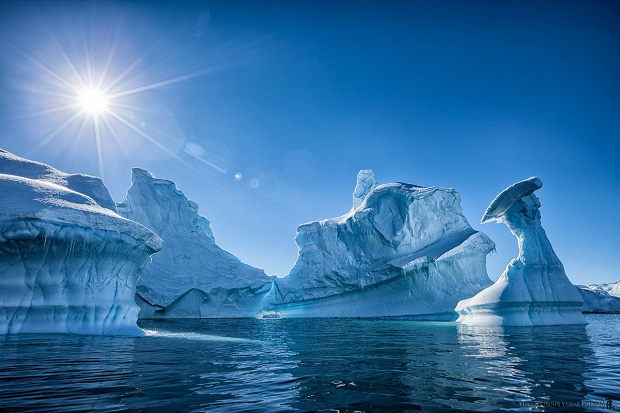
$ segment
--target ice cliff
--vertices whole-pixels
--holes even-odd
[[[163,248],[145,268],[138,282],[136,299],[141,308],[140,318],[174,318],[243,317],[254,316],[260,312],[263,296],[270,290],[271,280],[263,271],[242,263],[238,258],[220,248],[216,243],[208,220],[198,214],[198,206],[177,189],[173,182],[155,178],[145,170],[134,168],[131,187],[124,202],[118,205],[119,213],[129,219],[139,222],[152,230],[165,241]]]
[[[0,149],[0,333],[59,333],[139,335],[143,333],[136,324],[139,309],[134,300],[137,279],[142,268],[148,262],[150,255],[161,248],[161,240],[144,226],[119,216],[108,190],[99,178],[85,175],[69,175],[44,164],[27,160]]]
[[[453,319],[455,305],[459,300],[472,295],[491,284],[486,272],[486,256],[495,246],[485,234],[473,230],[461,212],[459,195],[455,190],[435,187],[424,187],[402,183],[376,184],[372,171],[363,170],[359,172],[353,196],[353,207],[350,212],[341,217],[305,224],[298,227],[296,239],[299,249],[298,260],[288,276],[274,281],[272,290],[265,300],[266,309],[291,317],[402,317],[424,319]]]
[[[488,207],[481,221],[482,223],[493,221],[506,224],[518,241],[519,255],[509,263],[505,270],[494,284],[472,297],[458,303],[456,310],[459,314],[458,322],[475,325],[527,326],[536,325],[575,324],[587,324],[581,312],[583,301],[579,293],[566,276],[563,265],[555,253],[541,224],[540,203],[534,192],[542,187],[542,181],[535,176],[512,185],[499,194]]]

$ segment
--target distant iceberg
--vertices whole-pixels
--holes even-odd
[[[587,324],[581,311],[584,303],[578,291],[565,274],[563,265],[555,253],[542,227],[539,209],[541,205],[534,192],[542,187],[542,181],[535,176],[512,185],[500,193],[486,210],[481,222],[495,221],[499,223],[505,223],[518,240],[519,250],[518,257],[512,260],[496,282],[471,298],[459,302],[455,310],[459,313],[458,323],[480,325],[524,326],[566,324]]]
[[[99,178],[85,175],[69,175],[41,163],[28,161],[0,149],[0,333],[56,333],[142,335],[136,323],[139,309],[134,300],[137,277],[152,254],[161,248],[161,240],[144,226],[119,216],[108,190]]]
[[[611,296],[620,298],[620,281],[611,283],[595,284],[590,284],[586,286],[581,286],[579,287],[603,291],[607,293]]]
[[[254,317],[261,313],[263,296],[270,290],[272,277],[267,276],[263,271],[245,264],[236,257],[218,246],[208,220],[198,214],[198,205],[188,199],[171,181],[155,178],[145,170],[134,168],[131,187],[124,202],[118,204],[119,213],[125,217],[143,224],[152,230],[165,241],[163,248],[144,269],[137,285],[137,301],[141,308],[140,318],[202,318],[217,317],[221,318]]]
[[[596,313],[620,313],[620,281],[615,283],[598,284],[582,285],[578,285],[578,290],[585,304],[583,308],[583,312]]]
[[[299,258],[287,277],[274,280],[272,289],[265,299],[265,310],[277,312],[283,317],[400,317],[414,319],[450,320],[455,318],[454,307],[459,300],[472,295],[491,284],[486,271],[486,255],[494,249],[494,244],[486,235],[473,229],[462,213],[459,194],[455,190],[435,187],[425,187],[402,183],[377,184],[371,170],[361,170],[358,175],[351,211],[341,217],[305,224],[298,227],[296,241],[299,247]]]

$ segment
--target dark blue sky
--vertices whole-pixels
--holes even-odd
[[[617,214],[620,201],[620,3],[599,1],[497,2],[452,1],[352,2],[302,1],[276,2],[246,1],[186,2],[0,2],[0,147],[71,172],[102,173],[115,198],[120,202],[130,184],[130,166],[149,168],[156,176],[174,180],[211,221],[218,243],[248,263],[279,275],[285,275],[296,260],[295,227],[303,222],[337,216],[348,211],[358,169],[373,169],[379,182],[397,181],[456,188],[461,194],[464,211],[473,227],[488,233],[497,245],[497,253],[489,257],[489,274],[494,280],[517,251],[516,242],[505,226],[477,223],[489,202],[506,186],[533,175],[540,176],[543,224],[573,283],[620,280],[618,261],[620,226]],[[130,69],[115,88],[116,92],[164,81],[158,86],[119,98],[117,112],[134,130],[111,117],[98,146],[90,122],[80,129],[78,120],[62,128],[76,109],[52,110],[67,104],[62,85],[49,72],[74,80],[68,61],[83,78],[89,62],[96,79],[110,63],[105,83]]]

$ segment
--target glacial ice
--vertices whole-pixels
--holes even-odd
[[[123,218],[117,214],[115,205],[107,189],[99,178],[83,175],[68,175],[44,164],[27,160],[0,149],[0,333],[57,333],[139,335],[144,334],[136,325],[139,309],[134,300],[136,279],[151,255],[161,248],[161,240],[144,226]]]
[[[518,241],[519,251],[517,258],[513,259],[495,283],[472,297],[459,302],[455,309],[459,314],[458,322],[471,325],[501,326],[520,326],[570,324],[587,324],[581,312],[584,303],[578,291],[566,276],[563,265],[555,253],[541,224],[540,203],[534,192],[542,186],[542,181],[535,176],[512,185],[500,193],[488,207],[481,221],[482,223],[493,221],[506,224]]]
[[[263,271],[245,264],[236,257],[217,246],[209,221],[198,214],[198,205],[188,199],[171,181],[155,178],[145,170],[133,168],[132,185],[125,200],[118,205],[119,213],[127,218],[141,223],[152,230],[164,240],[163,248],[144,269],[138,282],[136,300],[141,307],[140,318],[205,318],[214,317],[227,318],[256,316],[260,311],[264,295],[270,290],[272,277],[267,276]]]
[[[583,312],[606,313],[620,313],[620,282],[604,284],[577,285],[577,289],[585,303],[582,309]]]
[[[377,185],[375,179],[373,170],[359,170],[357,177],[357,183],[353,193],[353,209],[357,208],[363,201],[371,190],[373,190]]]
[[[454,306],[459,300],[472,295],[491,284],[486,272],[486,256],[495,246],[485,234],[473,230],[462,213],[459,194],[455,190],[435,187],[424,187],[402,183],[376,184],[372,171],[364,170],[359,173],[353,197],[353,209],[341,217],[304,224],[298,227],[296,241],[299,247],[298,260],[288,276],[273,281],[273,287],[264,301],[266,311],[273,311],[284,317],[399,317],[415,319],[451,320],[455,317]]]
[[[586,288],[591,289],[601,290],[608,293],[609,295],[620,298],[620,281],[616,281],[618,282],[609,283],[597,284],[590,284],[586,286],[581,286]]]

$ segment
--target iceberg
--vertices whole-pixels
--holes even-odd
[[[588,313],[620,313],[620,282],[604,284],[577,285],[577,288],[585,304],[581,311]]]
[[[361,170],[353,195],[353,207],[348,213],[340,217],[304,224],[298,227],[296,240],[299,250],[297,262],[287,277],[274,280],[272,288],[264,301],[265,311],[273,311],[284,317],[399,317],[411,319],[450,320],[455,318],[454,306],[459,300],[472,295],[491,284],[486,271],[486,255],[494,249],[494,243],[483,233],[476,231],[471,227],[462,213],[459,194],[455,190],[436,187],[425,187],[402,183],[376,184],[372,170]]]
[[[218,246],[208,220],[198,214],[198,205],[187,198],[172,181],[156,178],[143,169],[134,168],[132,174],[132,185],[124,201],[117,206],[122,216],[145,225],[164,240],[163,248],[144,269],[138,282],[136,300],[140,307],[140,318],[221,318],[254,317],[260,313],[263,297],[270,291],[272,278],[266,275],[263,271],[245,264],[236,257]]]
[[[481,223],[493,221],[506,224],[518,241],[519,251],[517,258],[511,260],[505,270],[494,284],[470,298],[459,302],[455,310],[460,314],[457,322],[473,325],[498,326],[521,326],[544,325],[587,324],[581,310],[584,303],[578,291],[566,276],[563,265],[555,253],[541,223],[540,202],[534,192],[542,187],[542,181],[535,176],[512,185],[500,193],[490,204],[482,218]]]
[[[47,165],[18,157],[0,149],[0,334],[15,333],[64,333],[110,335],[143,335],[142,330],[136,325],[139,309],[134,300],[137,278],[152,254],[161,248],[161,240],[145,227],[118,215],[115,204],[103,182],[98,178],[86,175],[72,175],[61,172]]]

